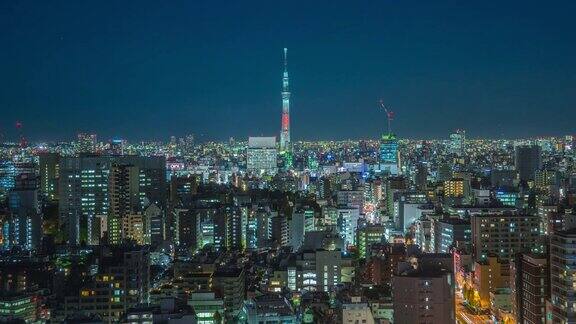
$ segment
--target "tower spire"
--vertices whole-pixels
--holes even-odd
[[[289,79],[287,67],[287,48],[284,48],[284,54],[283,58],[284,68],[282,82],[282,89],[281,93],[282,97],[282,115],[281,122],[280,143],[280,147],[281,151],[288,151],[290,144],[290,118],[289,114],[290,108],[290,102]]]
[[[284,49],[284,71],[287,72],[287,50],[289,49],[285,48]]]

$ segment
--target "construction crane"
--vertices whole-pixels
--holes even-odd
[[[388,109],[385,105],[383,99],[380,99],[379,102],[379,107],[383,109],[384,109],[385,112],[387,116],[387,118],[388,134],[392,134],[391,123],[394,117],[394,112]]]
[[[28,144],[27,140],[24,136],[22,131],[23,125],[20,121],[16,121],[15,126],[18,132],[20,145],[21,148],[26,148]]]

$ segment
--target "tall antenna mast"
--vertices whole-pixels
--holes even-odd
[[[289,79],[287,67],[287,48],[284,48],[283,54],[284,68],[282,80],[282,89],[281,93],[282,99],[282,115],[281,122],[280,143],[280,147],[281,151],[285,151],[289,150],[290,146],[290,100]]]

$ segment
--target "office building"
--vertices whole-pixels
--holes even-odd
[[[399,192],[394,192],[391,213],[393,215],[395,224],[397,229],[404,232],[418,220],[429,214],[434,213],[434,206],[428,203],[428,200],[425,194],[414,192]]]
[[[458,128],[455,132],[450,135],[450,145],[449,147],[450,153],[460,157],[464,155],[465,151],[465,147],[466,139],[465,131]]]
[[[36,250],[40,248],[42,233],[43,216],[40,209],[38,185],[38,179],[36,175],[30,174],[21,174],[16,177],[15,186],[9,193],[8,203],[9,207],[9,217],[8,230],[9,234],[8,247],[18,247],[25,250]]]
[[[436,252],[441,253],[449,253],[452,247],[460,246],[459,247],[469,244],[472,237],[470,221],[468,221],[457,218],[444,218],[435,222],[435,228],[434,232],[435,236]]]
[[[396,276],[392,278],[392,295],[394,311],[394,323],[456,323],[455,312],[455,287],[453,274],[449,272],[439,271],[420,270],[402,275]]]
[[[272,213],[268,208],[258,207],[257,209],[248,211],[247,220],[246,238],[248,250],[262,250],[269,247],[269,241],[271,238],[271,227],[272,219],[276,217],[276,213]],[[291,239],[300,231],[304,231],[303,220],[294,216],[290,222]],[[299,246],[296,239],[290,241],[293,248],[298,250]]]
[[[276,137],[249,137],[247,152],[247,171],[259,175],[275,175],[277,172],[277,158]]]
[[[124,169],[123,173],[138,170],[138,175],[132,175],[131,179],[137,178],[138,190],[131,188],[131,192],[138,192],[138,200],[140,204],[136,211],[140,211],[149,203],[154,203],[161,208],[166,208],[166,184],[165,157],[115,156],[81,156],[79,157],[63,157],[60,164],[59,199],[59,210],[60,220],[63,225],[69,244],[77,244],[84,242],[95,245],[99,233],[93,233],[94,224],[99,216],[107,216],[112,202],[110,200],[110,176],[113,166],[132,166],[132,168],[121,167],[116,170]],[[130,197],[131,205],[136,201],[135,197]],[[133,185],[137,180],[130,180]]]
[[[212,277],[213,289],[217,296],[222,296],[224,303],[224,313],[226,321],[234,321],[238,316],[242,308],[246,293],[246,282],[244,269],[238,268],[223,267],[218,269],[214,272]]]
[[[84,285],[80,290],[78,295],[66,297],[64,308],[66,316],[81,313],[100,316],[104,320],[114,322],[119,320],[128,309],[142,303],[147,303],[149,298],[150,284],[150,274],[149,253],[146,248],[139,248],[126,250],[118,247],[111,250],[110,254],[104,255],[100,261],[100,270],[93,280]]]
[[[452,179],[444,181],[444,196],[454,198],[461,198],[467,196],[469,193],[469,183],[465,179],[461,178],[452,178]]]
[[[120,244],[129,240],[136,240],[135,234],[139,233],[142,238],[143,230],[142,218],[140,213],[142,205],[140,194],[140,173],[138,167],[131,165],[127,165],[113,164],[110,171],[108,188],[109,204],[107,219],[108,240],[110,244]]]
[[[535,215],[526,215],[513,212],[506,212],[499,214],[479,214],[471,216],[472,242],[474,255],[477,260],[481,260],[487,258],[489,254],[494,254],[504,261],[509,261],[513,258],[515,254],[525,252],[533,252],[537,253],[541,250],[541,246],[534,244],[538,241],[539,233],[539,218]]]
[[[398,175],[400,172],[400,157],[398,149],[398,140],[394,134],[387,134],[382,136],[381,140],[380,149],[380,169],[381,171],[391,175]]]
[[[343,237],[344,241],[344,245],[347,247],[356,245],[356,232],[358,225],[358,220],[360,216],[358,208],[346,208],[338,208],[337,231]]]
[[[94,153],[96,152],[97,140],[97,134],[79,133],[77,136],[76,148],[76,152],[79,153]]]
[[[60,174],[60,154],[56,153],[41,153],[39,156],[39,164],[40,186],[40,191],[44,197],[52,201],[58,200],[58,195],[59,191],[58,186]]]
[[[343,279],[342,275],[346,262],[342,257],[342,251],[338,250],[320,250],[313,251],[307,250],[296,254],[295,262],[289,264],[287,268],[288,286],[291,290],[300,291],[318,291],[329,292],[334,290],[336,286],[340,285]]]
[[[382,243],[384,239],[385,228],[381,225],[367,225],[357,229],[357,242],[358,254],[359,258],[366,258],[368,251],[372,244],[378,243]]]
[[[574,294],[574,287],[576,287],[576,264],[574,261],[574,255],[576,252],[576,230],[572,229],[571,230],[558,232],[551,235],[550,242],[550,290],[551,314],[549,315],[552,323],[576,323],[576,294]]]
[[[0,294],[0,322],[5,323],[33,323],[40,320],[41,311],[40,307],[41,297],[35,294],[24,294],[6,295]]]
[[[474,275],[473,282],[475,291],[477,291],[480,299],[480,305],[477,305],[482,309],[488,309],[491,305],[491,298],[490,293],[494,292],[498,289],[509,287],[510,281],[510,263],[507,261],[500,261],[496,255],[489,255],[488,257],[476,262],[474,268]]]
[[[187,206],[191,203],[193,195],[197,193],[198,188],[199,184],[199,180],[197,176],[189,175],[185,176],[172,176],[170,179],[170,185],[169,204],[171,209],[176,208],[180,206]]]
[[[515,317],[517,323],[537,324],[546,322],[546,302],[549,298],[549,278],[548,261],[546,255],[539,255],[522,253],[517,256],[511,265],[510,278],[510,286],[512,290],[512,313]]]
[[[520,181],[530,181],[534,180],[535,176],[535,172],[540,169],[542,165],[541,156],[541,150],[540,146],[534,145],[522,145],[515,148],[515,166]]]

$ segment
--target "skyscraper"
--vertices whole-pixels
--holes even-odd
[[[392,293],[394,312],[394,323],[455,323],[455,307],[454,278],[452,273],[445,271],[439,271],[423,270],[392,277]]]
[[[454,154],[458,156],[462,156],[464,154],[465,146],[465,131],[458,128],[455,132],[450,135],[450,153]]]
[[[165,207],[166,194],[165,190],[166,184],[166,163],[164,157],[118,156],[82,156],[78,157],[62,157],[60,163],[59,194],[59,212],[61,221],[65,228],[69,244],[78,244],[85,240],[89,245],[95,243],[94,239],[97,233],[92,233],[93,225],[97,217],[108,215],[110,194],[109,189],[109,177],[114,164],[123,165],[132,165],[138,169],[138,178],[140,209],[145,207],[144,202],[156,203],[161,209]]]
[[[512,311],[516,318],[518,323],[546,323],[546,301],[549,296],[549,274],[548,261],[546,255],[540,255],[523,253],[517,255],[511,267],[511,276],[510,285],[512,289],[513,306]]]
[[[541,148],[536,145],[531,146],[517,146],[515,149],[515,167],[521,181],[525,181],[534,180],[535,176],[535,172],[541,167]]]
[[[535,215],[526,215],[514,212],[508,212],[500,214],[489,214],[485,213],[471,216],[472,242],[474,255],[477,260],[486,259],[491,254],[495,254],[503,261],[510,261],[517,253],[528,252],[538,252],[539,246],[536,244],[539,233],[539,218]]]
[[[247,152],[247,168],[248,172],[259,174],[259,175],[264,174],[274,175],[277,171],[277,160],[276,137],[249,137]]]
[[[142,238],[142,218],[140,214],[140,199],[139,168],[133,165],[129,165],[113,164],[110,171],[109,178],[108,194],[109,200],[108,219],[108,239],[110,244],[118,244],[122,243],[124,239],[131,239],[138,241],[136,237]],[[134,234],[139,231],[139,235]]]
[[[43,153],[39,155],[40,189],[41,193],[50,200],[58,200],[58,186],[59,174],[60,154],[56,153]]]
[[[40,244],[42,229],[42,214],[40,210],[40,204],[38,194],[38,180],[36,176],[31,174],[21,174],[16,179],[15,188],[10,191],[8,200],[11,219],[10,230],[11,233],[10,246],[17,246],[26,250],[33,250],[39,248]]]
[[[280,145],[280,151],[286,151],[289,149],[290,141],[290,117],[289,113],[290,107],[290,101],[289,80],[287,68],[287,48],[284,48],[284,69],[282,82],[283,84],[281,95],[282,93],[282,118],[281,122]]]
[[[572,323],[576,322],[576,311],[574,306],[576,303],[576,297],[574,293],[574,287],[576,284],[576,279],[574,275],[576,271],[576,266],[574,262],[574,247],[576,244],[576,229],[556,233],[551,236],[550,243],[550,264],[551,314],[547,315],[551,318],[551,323]]]
[[[387,173],[391,175],[399,175],[399,166],[400,164],[398,150],[398,140],[394,134],[390,133],[382,136],[380,148],[380,170]]]

